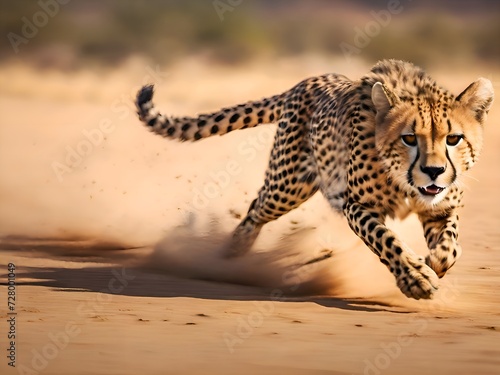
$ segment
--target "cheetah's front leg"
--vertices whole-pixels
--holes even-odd
[[[461,247],[458,243],[458,215],[453,211],[445,215],[438,216],[426,215],[419,215],[419,218],[423,225],[424,233],[430,252],[426,258],[426,262],[436,273],[440,278],[444,276],[447,271],[453,266],[462,253]]]
[[[401,291],[408,297],[416,299],[431,299],[438,288],[438,278],[435,272],[429,267],[425,263],[424,259],[416,254],[400,241],[392,231],[385,226],[383,217],[374,210],[366,207],[358,203],[353,203],[345,205],[344,212],[351,228],[380,259],[381,262],[387,266],[396,279],[397,284]]]

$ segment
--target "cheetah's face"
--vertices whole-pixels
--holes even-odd
[[[460,176],[474,164],[482,149],[483,137],[483,124],[493,99],[493,89],[490,81],[482,78],[473,83],[456,98],[443,94],[440,89],[408,100],[401,100],[379,82],[374,85],[372,91],[372,100],[377,111],[376,122],[376,143],[382,159],[392,179],[402,187],[415,193],[428,203],[438,203],[445,195],[447,190],[451,185],[459,183]]]

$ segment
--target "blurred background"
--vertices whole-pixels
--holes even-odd
[[[0,59],[3,64],[14,61],[45,68],[67,69],[84,69],[90,66],[115,67],[134,55],[141,55],[163,65],[177,62],[189,56],[203,57],[212,63],[234,65],[243,64],[256,59],[270,59],[315,54],[332,57],[344,56],[349,49],[352,56],[372,62],[387,57],[406,59],[424,66],[437,65],[464,68],[476,63],[495,64],[500,58],[500,2],[493,0],[440,0],[361,0],[339,1],[317,0],[217,0],[203,1],[183,0],[115,1],[101,0],[71,1],[65,0],[15,1],[1,0],[0,26],[3,42],[0,46]],[[368,40],[358,35],[361,31],[368,35]],[[36,13],[41,11],[47,13],[48,18]],[[35,24],[35,31],[25,24]]]

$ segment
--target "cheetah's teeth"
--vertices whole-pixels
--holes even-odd
[[[422,195],[434,196],[442,192],[442,191],[446,188],[437,186],[433,184],[426,187],[420,187],[418,188]]]

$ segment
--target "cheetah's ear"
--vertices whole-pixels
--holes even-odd
[[[389,90],[385,85],[380,82],[376,82],[372,87],[371,98],[377,112],[377,118],[383,119],[393,106],[394,107],[399,101],[396,95]]]
[[[456,102],[461,104],[468,109],[472,110],[477,121],[481,123],[484,121],[493,101],[494,95],[493,85],[492,85],[491,81],[485,78],[480,78],[471,84],[460,94],[456,98]]]

